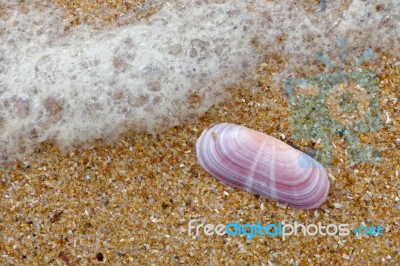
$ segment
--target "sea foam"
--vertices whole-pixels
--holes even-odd
[[[257,66],[269,55],[278,54],[287,59],[286,66],[281,73],[273,73],[283,85],[295,68],[300,68],[318,52],[328,54],[336,63],[340,62],[340,54],[337,45],[339,39],[346,38],[350,49],[347,56],[353,61],[367,48],[389,51],[397,57],[400,53],[400,4],[395,0],[353,0],[346,6],[336,1],[327,1],[327,6],[306,7],[302,1],[285,0],[281,1],[254,0],[250,1],[167,1],[153,17],[129,23],[122,27],[106,26],[99,29],[85,23],[66,30],[62,7],[49,5],[39,5],[37,1],[21,4],[18,0],[6,1],[0,0],[0,150],[3,160],[22,151],[29,152],[33,144],[52,139],[65,146],[98,138],[112,137],[128,130],[145,130],[153,132],[177,125],[191,117],[203,114],[214,104],[227,96],[223,89],[254,76]],[[191,102],[192,97],[198,98],[198,105]]]

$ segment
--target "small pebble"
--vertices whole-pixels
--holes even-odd
[[[343,259],[349,260],[350,258],[348,255],[344,254],[342,256]]]
[[[341,208],[342,206],[342,204],[338,203],[334,203],[334,207],[337,208]]]

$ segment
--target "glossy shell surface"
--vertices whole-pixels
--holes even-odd
[[[205,130],[199,138],[196,144],[196,150],[198,162],[206,171],[219,180],[228,185],[284,203],[297,208],[308,209],[318,208],[325,202],[329,189],[329,183],[325,169],[314,159],[302,152],[269,135],[250,129],[246,127],[228,123],[222,123]]]

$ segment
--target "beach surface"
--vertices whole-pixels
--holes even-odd
[[[202,131],[216,123],[231,122],[264,132],[303,151],[324,148],[318,138],[298,139],[291,118],[296,117],[292,111],[285,82],[277,82],[274,74],[286,69],[287,60],[279,54],[269,54],[251,73],[251,77],[223,89],[224,99],[215,104],[204,114],[187,118],[179,125],[150,133],[144,130],[129,129],[112,139],[100,139],[65,146],[51,140],[34,145],[32,153],[21,155],[19,159],[6,162],[0,170],[0,265],[263,265],[400,265],[400,60],[390,49],[374,50],[375,57],[355,67],[348,63],[344,64],[345,73],[362,69],[375,72],[374,85],[377,89],[378,114],[381,118],[379,128],[358,134],[358,142],[376,147],[380,154],[378,162],[352,163],[346,149],[349,145],[346,136],[336,136],[330,140],[333,147],[331,165],[326,168],[331,185],[327,200],[319,209],[309,210],[295,209],[271,200],[226,186],[203,170],[196,161],[195,143]],[[251,240],[246,240],[246,236],[207,235],[201,230],[197,236],[188,227],[190,220],[199,220],[193,224],[258,224],[298,223],[307,224],[348,224],[348,229],[376,226],[382,227],[381,235],[357,235],[350,232],[349,236],[329,235],[292,235],[283,240],[280,236],[256,236]],[[72,27],[81,23],[116,23],[120,26],[126,25],[127,13],[137,2],[115,1],[114,5],[88,5],[86,1],[53,1],[64,9]],[[292,78],[300,78],[323,74],[332,75],[341,69],[329,69],[327,65],[312,58],[301,68],[292,69]],[[150,3],[150,8],[134,14],[137,19],[146,19],[156,13],[160,6]],[[203,95],[191,94],[189,105],[195,109],[202,105]],[[342,109],[330,106],[330,115],[340,120]],[[298,1],[304,9],[313,7],[315,1]],[[365,50],[352,46],[353,53],[361,56]],[[326,106],[338,103],[326,101]]]

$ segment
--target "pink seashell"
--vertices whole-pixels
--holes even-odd
[[[206,171],[224,183],[244,190],[286,203],[291,206],[306,209],[319,208],[326,200],[329,188],[329,182],[323,166],[307,155],[275,138],[260,132],[238,125],[226,123],[222,123],[205,130],[201,135],[196,144],[197,157],[200,164]]]

